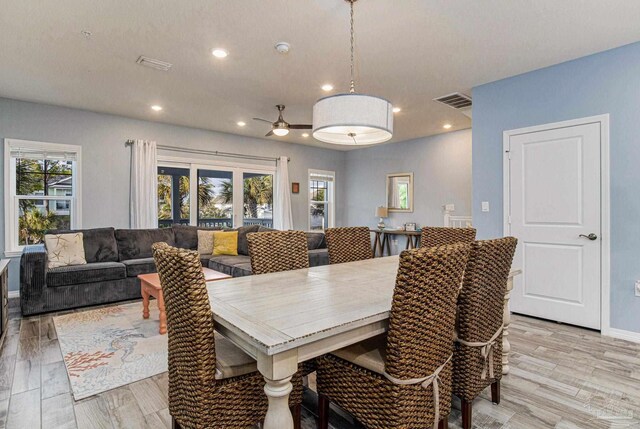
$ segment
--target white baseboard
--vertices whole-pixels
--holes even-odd
[[[636,343],[640,343],[640,333],[631,331],[624,330],[613,328],[609,328],[604,335],[615,338],[625,340]]]
[[[14,290],[16,291],[8,291],[8,297],[9,299],[14,298],[19,298],[20,294],[19,290]]]

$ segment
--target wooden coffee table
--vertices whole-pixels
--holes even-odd
[[[159,312],[159,320],[160,322],[159,333],[164,335],[167,331],[167,327],[165,307],[161,285],[158,273],[149,273],[136,276],[140,279],[141,293],[143,300],[143,318],[148,319],[150,315],[149,310],[149,299],[152,295],[157,301]],[[207,282],[231,278],[230,276],[208,268],[203,267],[203,271],[206,283]]]

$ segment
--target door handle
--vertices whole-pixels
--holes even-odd
[[[598,237],[595,233],[591,233],[587,235],[583,234],[580,234],[579,237],[583,237],[588,239],[592,241],[596,240]]]

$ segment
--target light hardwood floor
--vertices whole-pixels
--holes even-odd
[[[510,333],[512,348],[511,373],[502,380],[502,403],[497,406],[491,403],[487,392],[474,403],[474,428],[623,428],[640,427],[640,345],[602,337],[597,332],[514,315]],[[151,428],[170,428],[170,418],[167,407],[167,377],[166,373],[76,402],[72,398],[51,315],[21,319],[16,301],[12,299],[10,332],[0,353],[0,427],[25,429],[50,428]],[[334,429],[357,429],[359,425],[349,423],[335,416]],[[311,411],[304,410],[303,427],[309,429],[316,427]],[[460,428],[460,413],[455,408],[450,418],[450,427]],[[310,392],[306,397],[306,404],[312,409],[314,395]]]

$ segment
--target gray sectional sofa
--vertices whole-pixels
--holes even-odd
[[[138,230],[103,228],[82,230],[84,247],[87,264],[47,269],[47,253],[43,245],[27,246],[23,252],[20,263],[20,297],[22,314],[26,316],[41,313],[141,298],[137,275],[156,271],[151,249],[151,245],[156,242],[166,242],[171,245],[192,250],[197,250],[197,233],[198,227],[181,225],[174,225],[170,228]],[[256,225],[238,228],[238,256],[222,256],[200,255],[203,266],[237,277],[251,275],[251,269],[246,237],[248,233],[272,230]],[[323,233],[307,233],[311,266],[326,265],[329,261]],[[57,233],[70,231],[51,231]]]

